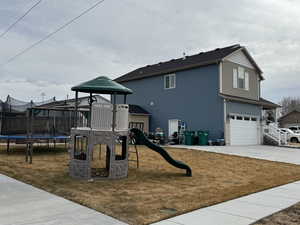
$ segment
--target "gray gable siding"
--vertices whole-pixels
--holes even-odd
[[[258,100],[260,97],[260,93],[259,89],[260,87],[259,74],[253,69],[251,69],[242,65],[227,61],[222,62],[222,72],[223,76],[222,83],[222,93],[224,94],[241,97],[251,99]],[[237,88],[233,88],[233,68],[237,68],[240,67],[244,68],[247,73],[248,71],[249,77],[249,90],[246,90]]]
[[[151,114],[150,123],[150,131],[154,131],[158,127],[162,128],[167,136],[168,132],[168,120],[173,119],[178,119],[186,122],[187,128],[189,130],[209,130],[211,138],[223,138],[224,132],[224,116],[223,99],[218,96],[219,90],[219,66],[216,64],[199,68],[176,72],[176,88],[168,90],[164,89],[164,76],[159,76],[151,77],[139,80],[124,82],[121,84],[133,90],[134,94],[128,95],[128,103],[141,106]],[[151,106],[150,102],[155,103]]]

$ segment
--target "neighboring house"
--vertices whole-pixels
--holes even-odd
[[[278,120],[280,127],[285,128],[291,127],[294,126],[300,126],[300,111],[298,110],[294,110],[279,118]]]
[[[210,139],[215,139],[224,138],[227,145],[237,145],[260,144],[262,140],[261,128],[262,114],[262,110],[270,109],[274,109],[279,106],[262,98],[261,97],[261,81],[264,80],[261,70],[248,52],[246,48],[239,45],[235,45],[223,48],[218,48],[212,51],[204,52],[194,55],[146,66],[135,70],[124,75],[115,80],[133,90],[133,94],[128,96],[128,103],[138,105],[151,114],[149,130],[152,132],[157,128],[162,128],[167,135],[170,136],[181,128],[192,130],[205,130],[209,131]]]
[[[75,99],[67,99],[65,100],[56,101],[49,103],[40,105],[40,107],[44,108],[47,107],[52,107],[71,108],[75,108]],[[84,96],[86,97],[82,97],[78,98],[78,107],[88,107],[89,105],[89,96]],[[109,103],[111,102],[107,99],[99,95],[94,95],[94,100],[98,103]]]
[[[129,105],[129,128],[138,128],[142,130],[147,133],[149,132],[149,121],[150,113],[149,113],[141,107],[137,105]],[[67,100],[57,101],[50,103],[42,105],[39,107],[45,108],[49,107],[60,108],[75,108],[75,99],[69,99]],[[84,108],[88,108],[89,106],[89,96],[84,97],[78,98],[79,106],[79,107]],[[110,100],[107,99],[99,95],[94,95],[94,99],[95,97],[97,103],[110,104]],[[47,114],[47,111],[43,111],[43,113]]]
[[[141,107],[137,105],[129,105],[129,128],[138,128],[142,130],[147,133],[149,133],[149,125],[150,113],[145,110]]]

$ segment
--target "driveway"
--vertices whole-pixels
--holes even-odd
[[[225,154],[234,155],[253,158],[281,162],[290,163],[300,165],[300,149],[294,148],[281,147],[273,146],[262,145],[244,146],[194,146],[178,145],[172,146],[170,147],[183,148],[192,149]]]

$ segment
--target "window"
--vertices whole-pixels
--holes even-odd
[[[247,90],[249,90],[249,73],[245,71],[245,69],[243,67],[233,68],[233,87],[236,88]]]
[[[144,129],[144,123],[142,122],[130,122],[129,125],[130,130],[132,128],[137,128],[143,131]]]
[[[74,159],[81,160],[85,160],[87,159],[88,147],[88,137],[85,136],[75,135],[74,140],[74,147],[73,145],[74,151]]]
[[[297,131],[297,127],[289,127],[289,129],[293,131]]]
[[[243,89],[245,88],[245,77],[244,68],[240,67],[238,69],[238,88]]]
[[[176,87],[176,78],[175,74],[167,74],[169,75],[165,75],[164,78],[164,88],[167,89],[171,89]]]

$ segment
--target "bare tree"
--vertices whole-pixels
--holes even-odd
[[[300,97],[284,97],[280,102],[281,107],[282,105],[282,115],[284,115],[294,110],[300,110]]]

